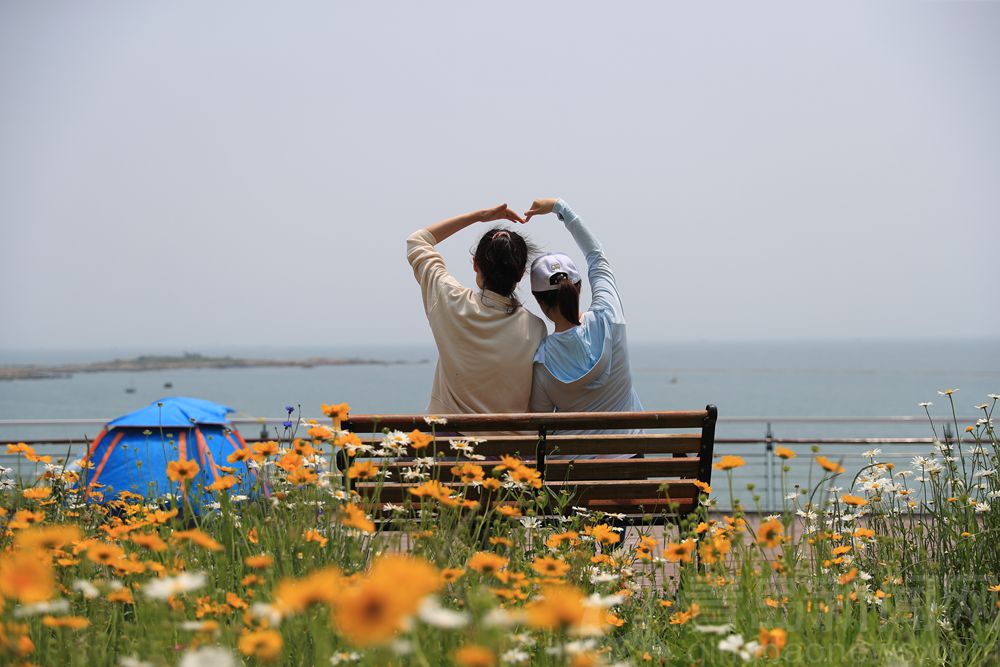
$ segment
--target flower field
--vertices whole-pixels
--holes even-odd
[[[818,482],[809,489],[785,489],[783,511],[770,517],[738,504],[726,515],[713,509],[720,489],[732,494],[731,471],[745,463],[733,453],[716,458],[714,490],[705,484],[698,509],[692,516],[625,527],[620,517],[562,507],[529,464],[512,457],[486,463],[475,453],[475,438],[438,438],[433,417],[424,431],[390,432],[375,446],[340,428],[347,404],[323,406],[329,423],[293,423],[280,441],[256,443],[231,455],[218,482],[192,489],[198,463],[178,457],[167,468],[172,485],[153,503],[130,491],[99,487],[83,500],[91,462],[56,463],[20,442],[6,447],[39,475],[14,478],[5,470],[0,516],[0,664],[75,665],[456,665],[737,665],[983,665],[1000,663],[1000,519],[997,440],[991,416],[999,396],[991,395],[976,424],[953,424],[958,443],[930,420],[936,444],[904,470],[880,461],[877,449],[860,455],[867,463],[856,477],[845,478],[843,460],[778,447],[780,458],[812,456]],[[403,477],[415,485],[403,503],[383,503],[377,492],[390,460],[406,460]],[[433,480],[431,462],[454,458],[454,473],[464,484],[457,490]],[[175,432],[149,435],[175,452]],[[377,489],[363,497],[353,489],[362,481]],[[498,501],[482,507],[478,499],[484,488]],[[954,390],[944,394],[954,414]]]

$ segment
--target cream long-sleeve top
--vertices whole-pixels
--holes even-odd
[[[487,290],[478,291],[462,286],[447,270],[444,260],[435,248],[436,238],[424,228],[412,234],[407,240],[407,258],[419,283],[426,313],[439,353],[428,409],[429,414],[501,413],[527,412],[531,394],[534,354],[548,331],[541,319],[516,304],[512,299]]]

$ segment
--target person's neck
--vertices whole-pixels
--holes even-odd
[[[555,333],[562,333],[579,325],[569,321],[559,313],[556,313],[552,319],[555,326]]]

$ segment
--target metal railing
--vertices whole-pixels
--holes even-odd
[[[852,417],[848,416],[756,417],[719,417],[715,442],[715,455],[739,454],[748,464],[734,472],[734,489],[746,507],[759,505],[763,511],[777,511],[782,506],[779,476],[792,485],[810,481],[800,469],[813,460],[803,449],[817,447],[830,457],[857,457],[857,470],[865,463],[856,452],[859,448],[886,448],[879,456],[879,461],[896,463],[927,454],[935,441],[932,436],[890,435],[859,437],[826,433],[816,436],[799,434],[782,436],[777,433],[775,426],[832,427],[836,430],[848,426],[878,426],[883,432],[895,428],[924,426],[928,435],[931,431],[927,416],[884,416]],[[109,419],[0,419],[0,446],[7,442],[25,442],[44,454],[79,456],[90,442],[84,437],[54,437],[8,438],[6,434],[13,429],[65,429],[71,427],[93,427],[92,439]],[[230,420],[238,427],[261,427],[260,434],[244,433],[248,442],[281,438],[287,418],[263,418],[237,417]],[[775,448],[780,446],[792,449],[803,456],[787,461],[775,456]],[[952,419],[941,420],[943,437],[953,441]],[[976,417],[964,416],[957,419],[959,426],[975,423]],[[733,431],[746,431],[758,426],[763,435],[737,434]],[[0,448],[0,464],[9,464],[11,457]],[[793,468],[792,474],[782,475],[784,465]],[[720,501],[729,501],[720,493],[716,493]],[[849,464],[846,476],[854,474]],[[743,492],[750,483],[755,489]]]

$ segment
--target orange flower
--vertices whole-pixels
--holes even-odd
[[[108,601],[126,604],[134,604],[134,599],[131,590],[128,588],[119,588],[121,589],[114,590],[108,593],[107,597]]]
[[[759,654],[769,657],[777,657],[782,649],[787,645],[787,633],[784,629],[776,627],[769,630],[761,626],[758,639],[760,647]]]
[[[539,574],[544,576],[555,577],[563,577],[570,569],[570,565],[564,561],[560,559],[549,557],[539,557],[534,560],[532,564],[533,570]]]
[[[251,446],[253,453],[260,457],[265,457],[276,455],[279,449],[278,443],[275,441],[264,441],[255,443]]]
[[[575,531],[568,531],[563,533],[553,534],[548,537],[545,542],[546,546],[552,549],[558,549],[564,542],[568,542],[571,546],[579,543],[579,534]]]
[[[303,535],[307,543],[308,542],[317,542],[321,547],[325,547],[328,542],[328,538],[323,535],[318,531],[313,529],[310,529],[305,531]]]
[[[242,462],[252,457],[253,452],[249,449],[237,449],[227,456],[227,462],[232,463]]]
[[[368,461],[356,461],[348,468],[347,475],[350,479],[371,479],[376,477],[379,471],[378,466]]]
[[[36,487],[23,490],[22,494],[26,499],[37,500],[41,500],[47,498],[51,495],[52,491],[51,487]]]
[[[474,554],[470,559],[468,563],[469,568],[484,574],[493,574],[504,568],[509,563],[508,559],[499,555],[489,552],[483,552],[481,551]]]
[[[497,659],[494,653],[489,649],[485,647],[473,644],[468,644],[456,650],[453,654],[453,661],[462,667],[494,667],[497,663]]]
[[[855,506],[864,506],[868,504],[868,501],[862,497],[848,494],[843,494],[841,497],[841,501],[848,505]]]
[[[206,487],[207,490],[212,491],[220,491],[227,490],[235,486],[237,481],[235,477],[227,475],[219,478],[214,482]]]
[[[341,517],[340,523],[346,526],[355,528],[365,533],[375,533],[375,524],[367,517],[362,509],[353,503],[350,503],[344,506],[344,516]]]
[[[0,557],[0,597],[27,603],[39,602],[51,599],[55,591],[55,582],[51,564],[47,558],[39,558],[36,554],[29,551],[20,551]]]
[[[451,469],[452,476],[459,477],[463,484],[470,484],[484,479],[484,471],[482,467],[472,463],[466,462],[459,466],[453,466]]]
[[[247,566],[253,569],[264,569],[272,565],[273,561],[273,557],[268,554],[261,554],[259,555],[251,555],[244,558],[244,561]]]
[[[783,459],[789,459],[794,458],[797,456],[794,451],[785,447],[779,446],[774,449],[775,455]]]
[[[25,528],[17,533],[14,541],[16,545],[23,549],[40,549],[51,550],[60,549],[69,544],[80,541],[82,537],[82,531],[76,525],[51,525]]]
[[[490,477],[492,478],[487,478],[482,481],[482,488],[489,490],[498,490],[502,487],[502,483],[498,479]]]
[[[290,484],[298,486],[307,485],[317,482],[318,477],[312,470],[305,468],[299,468],[290,473],[286,478],[286,479]]]
[[[769,548],[775,547],[781,544],[784,528],[780,520],[776,518],[761,523],[758,529],[757,543]]]
[[[433,442],[433,438],[431,435],[422,433],[420,430],[416,429],[409,433],[407,437],[409,438],[411,447],[415,450],[419,450],[427,447]]]
[[[675,562],[688,563],[692,561],[691,555],[695,548],[695,543],[693,539],[688,538],[679,543],[668,543],[664,551],[664,558],[671,562]]]
[[[331,418],[335,424],[349,416],[350,407],[348,403],[342,403],[340,404],[321,404],[321,409],[324,415]]]
[[[724,471],[740,467],[745,465],[745,461],[742,457],[733,455],[724,455],[719,461],[713,465],[713,468]]]
[[[198,473],[200,469],[196,462],[192,460],[178,460],[167,463],[167,475],[170,480],[176,482],[183,482],[194,478]]]
[[[830,460],[823,456],[817,456],[815,460],[822,468],[829,472],[837,474],[842,473],[846,470],[844,467]]]
[[[599,524],[594,526],[586,526],[584,530],[585,534],[591,536],[593,539],[601,544],[609,545],[618,543],[621,539],[619,534],[612,529],[608,524]]]
[[[700,480],[693,480],[692,483],[704,493],[707,494],[711,494],[712,489],[710,485]]]
[[[853,568],[848,572],[843,574],[838,577],[838,583],[842,585],[846,585],[852,582],[857,576],[858,572],[858,568]]]
[[[161,552],[167,549],[167,544],[155,533],[140,534],[136,533],[129,536],[131,541],[136,544],[156,552]]]
[[[91,622],[86,618],[78,616],[72,616],[56,617],[49,615],[45,615],[42,620],[42,624],[47,627],[51,627],[56,628],[63,627],[71,629],[78,630],[88,627]]]
[[[240,636],[238,643],[239,650],[246,656],[253,656],[265,661],[272,661],[277,659],[280,654],[283,644],[281,634],[275,630],[265,629],[256,631],[244,631]]]
[[[496,508],[498,513],[504,516],[509,517],[521,517],[521,511],[518,507],[510,505],[501,505]]]
[[[125,552],[118,545],[96,541],[91,544],[87,550],[87,558],[100,565],[109,565],[125,557]]]
[[[465,571],[464,569],[454,568],[444,568],[441,572],[441,577],[444,582],[449,583],[456,581],[464,575]]]
[[[198,529],[192,529],[185,531],[176,531],[171,535],[171,539],[176,542],[183,542],[185,541],[193,543],[209,551],[221,551],[225,548],[209,535]]]

